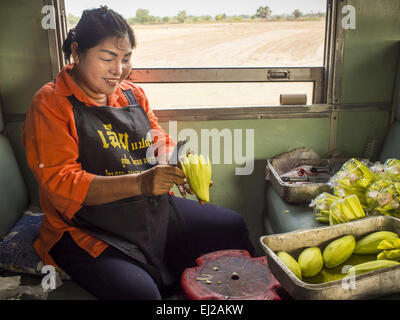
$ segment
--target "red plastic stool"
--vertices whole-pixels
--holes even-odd
[[[249,252],[244,250],[221,250],[204,255],[196,259],[197,267],[186,269],[182,275],[181,279],[181,283],[184,295],[186,299],[195,300],[281,300],[275,290],[281,286],[270,271],[265,257],[251,258]]]

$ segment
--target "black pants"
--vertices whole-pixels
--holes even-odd
[[[110,246],[102,254],[96,258],[91,257],[87,252],[75,244],[75,243],[67,231],[60,241],[51,249],[50,254],[54,260],[74,281],[100,299],[143,300],[162,299],[162,294],[151,276],[130,258],[118,250]],[[175,204],[184,217],[191,239],[191,243],[195,256],[198,257],[206,253],[226,249],[243,249],[249,251],[253,255],[254,249],[249,239],[246,225],[242,217],[236,212],[228,209],[207,204],[201,205],[196,201],[181,198],[173,197]],[[175,250],[172,246],[166,247],[166,258],[174,263],[170,265],[173,272],[178,275],[186,268],[195,265],[194,259],[189,263],[185,261],[180,261],[174,254]],[[175,282],[179,284],[179,275]]]

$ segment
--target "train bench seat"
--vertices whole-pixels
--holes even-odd
[[[22,219],[28,212],[28,215],[40,217],[40,209],[30,205],[29,200],[28,191],[11,145],[6,133],[0,104],[0,277],[11,277],[20,276],[20,286],[41,286],[42,279],[46,274],[30,272],[32,264],[41,260],[36,256],[31,255],[36,253],[33,250],[32,243],[26,239],[34,237],[32,232],[38,232],[40,224],[37,227],[35,231],[30,230],[29,234],[25,240],[21,231],[19,234],[20,238],[16,239],[16,233],[15,228],[19,228]],[[94,297],[71,280],[62,280],[62,284],[57,289],[49,291],[47,295],[47,299],[52,300],[73,299],[94,299]],[[16,272],[22,267],[25,272]],[[28,265],[23,267],[24,260]],[[15,263],[10,261],[11,256]],[[23,229],[28,226],[22,225]],[[24,296],[21,297],[29,297],[29,294]]]

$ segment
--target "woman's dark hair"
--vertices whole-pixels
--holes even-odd
[[[64,42],[62,48],[66,58],[69,60],[71,55],[71,45],[75,40],[78,44],[78,48],[79,52],[83,52],[97,45],[109,37],[124,37],[127,33],[128,35],[133,49],[136,45],[136,40],[132,29],[121,15],[110,9],[105,6],[103,7],[84,11],[76,27],[70,30],[67,37]]]

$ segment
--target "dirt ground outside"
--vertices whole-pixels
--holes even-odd
[[[314,20],[312,21],[254,22],[232,23],[144,25],[137,25],[133,26],[137,41],[137,47],[133,53],[133,68],[182,68],[227,67],[294,67],[323,66],[325,28],[325,20]],[[284,93],[306,93],[308,97],[307,103],[311,104],[312,88],[311,83],[255,83],[222,84],[141,84],[147,95],[153,108],[223,106],[246,105],[279,105],[279,94]]]

